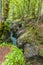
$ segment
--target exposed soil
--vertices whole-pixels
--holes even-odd
[[[5,57],[9,52],[11,52],[11,47],[3,46],[0,48],[0,65],[2,64],[3,61],[4,63]]]

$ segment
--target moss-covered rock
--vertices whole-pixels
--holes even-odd
[[[43,58],[43,45],[40,45],[39,48],[39,56],[42,56]]]

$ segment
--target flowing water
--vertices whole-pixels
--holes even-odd
[[[14,45],[16,45],[17,41],[17,39],[14,35],[13,37],[13,32],[11,32],[11,39]]]

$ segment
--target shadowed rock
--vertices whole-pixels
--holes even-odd
[[[38,55],[38,47],[39,46],[35,45],[26,44],[24,48],[24,54],[25,58],[33,57],[37,55]]]

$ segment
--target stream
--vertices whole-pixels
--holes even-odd
[[[13,45],[17,45],[17,39],[14,35],[13,37],[13,33],[12,31],[10,36],[13,43]]]

